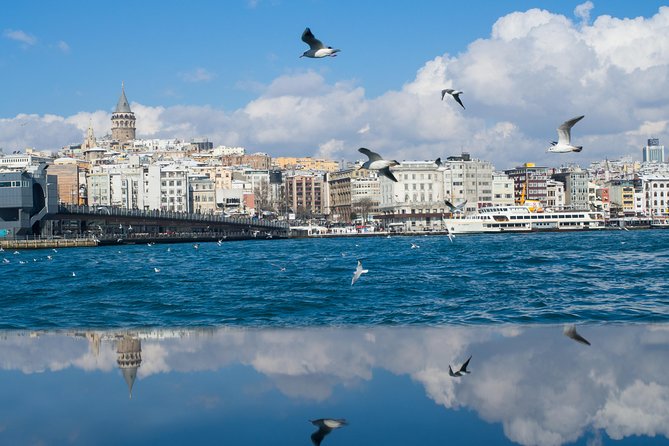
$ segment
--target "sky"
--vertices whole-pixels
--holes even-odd
[[[245,146],[248,153],[263,152],[273,156],[313,156],[352,161],[360,158],[358,147],[368,147],[385,157],[401,160],[433,159],[467,152],[504,170],[528,162],[552,166],[631,156],[638,160],[648,137],[667,141],[669,106],[669,9],[659,1],[471,1],[371,2],[310,0],[164,1],[145,1],[119,6],[104,2],[26,0],[5,5],[0,20],[0,81],[4,92],[0,107],[0,147],[7,153],[27,148],[54,151],[66,145],[81,143],[90,123],[98,137],[110,133],[110,118],[124,83],[126,94],[137,119],[137,138],[206,138],[216,145]],[[586,117],[572,129],[573,144],[585,146],[581,153],[550,154],[545,151],[561,123],[582,114]],[[337,57],[320,59],[298,58],[308,47],[299,39],[306,26],[325,44],[341,49]],[[444,88],[459,88],[465,109],[439,92]]]

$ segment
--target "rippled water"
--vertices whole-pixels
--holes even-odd
[[[341,238],[249,241],[201,244],[197,250],[190,245],[140,245],[52,250],[26,250],[14,255],[10,250],[0,254],[11,263],[0,262],[0,328],[42,329],[201,326],[233,325],[262,327],[473,324],[508,323],[557,323],[569,321],[610,322],[669,321],[668,273],[669,231],[642,230],[569,233],[483,235],[457,236],[452,243],[445,237]],[[368,272],[352,287],[350,281],[359,258]],[[421,246],[412,250],[411,243]]]

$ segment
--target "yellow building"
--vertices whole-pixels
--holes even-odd
[[[283,170],[289,169],[298,170],[311,170],[331,172],[335,172],[339,170],[339,162],[330,160],[312,158],[310,157],[303,157],[299,158],[293,157],[279,157],[273,159],[274,165]]]

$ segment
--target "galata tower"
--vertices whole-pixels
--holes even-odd
[[[122,144],[135,139],[135,123],[136,119],[134,114],[131,110],[124,91],[124,86],[122,83],[122,91],[115,110],[112,114],[112,138]]]

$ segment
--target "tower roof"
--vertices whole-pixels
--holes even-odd
[[[117,104],[115,111],[115,113],[132,113],[126,97],[124,89],[124,85],[122,83],[122,92]]]

